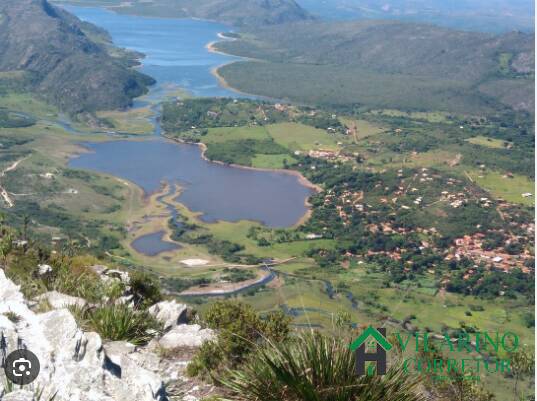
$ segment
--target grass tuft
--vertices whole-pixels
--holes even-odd
[[[83,307],[71,307],[70,310],[81,327],[87,331],[94,331],[101,335],[104,339],[112,341],[127,341],[136,345],[142,345],[146,344],[157,335],[162,332],[162,325],[152,316],[147,311],[134,309],[126,305],[121,304],[117,305],[103,305],[93,308]]]
[[[417,391],[418,382],[415,378],[403,375],[402,369],[391,368],[385,376],[355,376],[354,357],[345,339],[330,337],[317,333],[302,334],[290,341],[279,343],[270,342],[264,347],[257,349],[246,362],[236,369],[229,370],[227,376],[220,382],[233,393],[232,399],[240,401],[254,400],[263,401],[297,401],[301,400],[324,401],[420,401],[424,399]]]

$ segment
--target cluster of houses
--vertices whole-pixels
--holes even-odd
[[[355,192],[347,190],[338,196],[331,190],[328,190],[325,195],[324,200],[324,205],[329,205],[336,201],[336,208],[338,212],[339,216],[343,221],[343,225],[349,224],[350,219],[349,212],[345,210],[350,206],[351,207],[358,212],[364,212],[366,207],[371,207],[371,205],[366,205],[362,202],[364,195],[363,191],[355,191]]]
[[[515,268],[519,268],[525,273],[529,273],[531,269],[525,266],[525,262],[534,257],[528,250],[516,255],[512,255],[506,252],[503,248],[499,248],[491,250],[485,250],[483,246],[485,235],[482,233],[477,233],[471,236],[467,235],[456,239],[454,245],[450,250],[445,260],[459,260],[464,257],[472,260],[476,263],[482,263],[490,267],[508,272]],[[508,245],[510,241],[517,241],[517,237],[512,237],[507,239],[505,244]],[[534,230],[533,224],[531,229]]]
[[[321,159],[333,162],[348,162],[352,160],[350,156],[343,154],[339,151],[318,149],[320,150],[310,150],[307,155],[313,158]]]
[[[502,270],[507,272],[515,268],[519,268],[524,272],[529,272],[530,268],[526,267],[526,262],[534,257],[527,249],[516,256],[509,253],[504,249],[511,243],[516,243],[524,239],[501,228],[499,234],[507,238],[506,243],[496,249],[488,250],[484,246],[486,236],[485,233],[478,233],[457,238],[452,247],[446,251],[445,260],[459,260],[463,258],[471,259],[477,264],[482,263],[493,268]],[[496,202],[487,197],[474,194],[469,190],[454,189],[450,192],[449,187],[457,185],[460,189],[461,181],[453,178],[446,178],[440,196],[435,202],[447,202],[451,208],[458,208],[470,202],[476,202],[484,208],[496,207],[504,219],[509,217],[508,211],[513,206],[500,199]],[[372,206],[364,201],[364,192],[347,190],[339,194],[330,190],[325,193],[324,205],[335,205],[339,216],[345,226],[349,225],[354,213],[377,213]],[[379,198],[379,204],[394,205],[406,197],[417,207],[422,206],[425,195],[432,196],[415,182],[424,179],[425,183],[441,177],[434,174],[429,174],[426,168],[421,170],[418,174],[414,174],[412,182],[416,183],[419,189],[402,179],[403,171],[399,170],[398,175],[401,180],[393,193],[389,196]],[[379,224],[370,224],[367,228],[372,233],[381,232],[385,234],[405,234],[410,231],[400,227],[394,227],[388,222],[383,222]],[[525,237],[533,237],[535,224],[529,224],[511,223],[524,232],[517,232]],[[369,252],[367,256],[381,253],[395,260],[401,259],[401,252],[405,251],[397,249],[391,252]],[[436,236],[439,232],[434,228],[419,228],[415,231],[428,236]],[[421,249],[430,248],[431,244],[425,240],[421,244]],[[375,187],[380,188],[385,184],[377,183]],[[411,206],[402,205],[403,209],[411,209]]]

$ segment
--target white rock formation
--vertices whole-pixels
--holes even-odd
[[[23,392],[17,391],[5,394],[7,390],[0,385],[0,401],[23,401],[32,399],[38,390],[43,391],[41,399],[46,401],[55,395],[54,401],[163,401],[167,399],[163,382],[158,374],[143,368],[127,354],[116,355],[113,360],[107,356],[100,336],[95,333],[85,333],[80,330],[70,312],[64,308],[41,314],[36,314],[29,309],[18,286],[6,278],[2,269],[0,269],[0,334],[7,339],[8,353],[16,349],[22,344],[39,358],[41,365],[41,371],[35,382],[25,387]],[[6,311],[14,313],[18,316],[17,322],[12,321],[5,315]],[[0,371],[0,383],[6,383],[3,371]]]
[[[161,338],[158,342],[161,348],[168,349],[172,349],[184,347],[199,347],[206,341],[211,341],[215,339],[215,333],[210,329],[203,329],[198,325],[189,325],[183,324],[174,327]]]
[[[47,264],[42,264],[38,265],[38,274],[40,275],[44,275],[52,272],[53,269],[52,266],[51,266]]]
[[[156,318],[164,324],[164,329],[167,330],[172,328],[180,324],[186,324],[188,321],[188,317],[189,309],[186,305],[177,303],[174,299],[173,301],[163,301],[156,304],[149,308],[148,311],[150,313]]]
[[[127,285],[130,283],[130,276],[128,272],[108,268],[107,266],[101,265],[95,265],[90,267],[95,273],[99,275],[101,279],[105,282],[110,283],[115,281],[119,281]]]
[[[32,392],[24,390],[18,390],[16,391],[15,391],[5,395],[4,397],[0,397],[1,401],[33,401],[35,400],[34,395]]]
[[[63,294],[56,291],[52,291],[42,294],[34,299],[39,302],[43,301],[47,301],[53,309],[59,309],[66,308],[70,306],[74,306],[83,307],[87,305],[87,303],[84,299],[76,297]]]

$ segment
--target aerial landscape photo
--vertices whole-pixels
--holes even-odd
[[[0,401],[535,401],[535,3],[527,0],[0,0]]]

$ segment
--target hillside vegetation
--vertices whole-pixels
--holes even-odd
[[[35,92],[64,111],[71,113],[109,109],[123,108],[130,105],[133,98],[146,92],[146,86],[154,82],[151,78],[129,68],[133,61],[128,59],[124,53],[117,57],[112,57],[108,52],[106,46],[91,39],[86,33],[92,36],[106,39],[107,35],[97,28],[82,22],[70,14],[49,4],[46,0],[0,0],[0,82],[0,90],[30,91]]]
[[[513,30],[521,30],[529,32],[534,31],[534,18],[535,8],[533,2],[525,0],[453,0],[449,1],[441,0],[392,0],[388,2],[384,0],[333,0],[329,1],[307,0],[298,0],[299,4],[309,11],[326,19],[348,20],[355,19],[390,19],[431,23],[437,25],[467,30],[490,32],[503,32]]]
[[[248,26],[269,25],[311,19],[310,15],[293,0],[164,0],[154,1],[138,0],[127,2],[116,0],[57,0],[67,3],[79,5],[95,5],[104,6],[120,13],[171,18],[196,18],[219,21],[237,26]]]
[[[301,101],[337,105],[350,103],[406,109],[436,109],[463,112],[478,112],[507,106],[517,109],[532,110],[534,102],[531,86],[534,70],[533,59],[534,49],[531,34],[513,33],[497,36],[487,34],[457,31],[432,26],[389,21],[361,21],[340,23],[309,23],[289,24],[275,28],[267,27],[243,34],[239,40],[222,42],[217,45],[220,51],[261,60],[266,63],[242,62],[222,67],[220,72],[230,85],[247,92]]]

